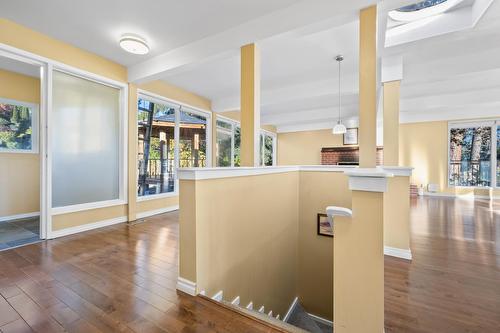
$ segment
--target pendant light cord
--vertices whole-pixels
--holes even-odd
[[[339,66],[338,74],[338,78],[339,96],[339,117],[338,121],[340,124],[341,120],[341,60],[338,60],[338,68]]]

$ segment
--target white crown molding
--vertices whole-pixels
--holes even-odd
[[[178,176],[180,180],[198,180],[215,179],[237,177],[242,177],[259,175],[283,173],[300,171],[311,172],[338,172],[342,173],[351,170],[357,169],[357,166],[339,166],[315,165],[301,166],[297,165],[295,166],[280,166],[258,167],[230,167],[208,168],[180,168],[178,171]]]
[[[358,168],[358,166],[350,165],[340,165],[342,166],[336,165],[300,165],[299,167],[299,171],[316,172],[344,172],[348,170]]]
[[[196,296],[196,283],[187,279],[183,278],[179,276],[177,282],[176,289],[193,296]]]
[[[384,255],[400,258],[408,260],[412,260],[412,254],[410,249],[403,249],[386,246],[384,246]]]
[[[33,217],[40,216],[40,212],[33,212],[29,213],[17,214],[13,215],[5,216],[0,217],[0,222],[3,222],[15,220],[29,218]]]
[[[346,171],[345,173],[349,178],[349,189],[358,191],[379,192],[387,192],[387,177],[393,177],[393,173],[384,172],[379,169],[375,168],[359,168]]]
[[[115,218],[109,219],[97,222],[84,224],[79,226],[72,227],[54,231],[51,231],[48,238],[51,239],[60,237],[70,235],[87,231],[99,228],[101,228],[117,224],[127,222],[127,216],[123,216]]]
[[[395,166],[378,166],[377,168],[386,172],[393,174],[393,176],[410,176],[412,175],[413,167]]]
[[[268,167],[245,167],[211,168],[182,168],[178,169],[178,176],[180,180],[195,180],[214,179],[249,176],[269,174],[284,173],[297,171],[299,170],[298,166],[270,166]]]

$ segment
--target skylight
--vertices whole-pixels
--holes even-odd
[[[434,6],[447,1],[448,0],[426,0],[413,4],[409,5],[396,9],[397,11],[402,12],[412,12],[420,10]]]
[[[465,0],[425,0],[420,2],[409,5],[393,10],[388,13],[389,17],[395,21],[404,22],[410,22],[422,19],[441,14],[453,8]]]

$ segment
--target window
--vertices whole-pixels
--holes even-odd
[[[451,125],[449,131],[449,186],[464,186],[487,187],[494,183],[492,177],[492,163],[498,161],[500,156],[497,151],[497,158],[492,160],[492,128],[496,128],[495,124],[491,122],[482,122],[480,123]],[[498,130],[496,132],[497,138],[493,144],[496,146],[499,139]]]
[[[207,167],[207,117],[198,113],[193,112],[192,110],[186,111],[180,111],[180,132],[179,155],[179,167]]]
[[[207,137],[210,121],[210,117],[207,113],[182,106],[168,101],[158,96],[152,96],[145,92],[140,92],[138,102],[137,124],[138,128],[138,155],[137,168],[138,172],[137,195],[142,200],[153,199],[159,196],[177,192],[176,167],[205,167],[207,163]]]
[[[239,123],[229,119],[218,116],[216,122],[217,126],[216,131],[216,167],[236,167],[240,166],[240,146],[241,140]]]
[[[122,180],[124,176],[123,166],[125,153],[123,143],[124,131],[122,105],[121,101],[123,94],[121,88],[99,83],[95,81],[57,71],[53,71],[53,104],[51,117],[52,125],[51,138],[52,160],[52,201],[53,207],[61,207],[106,201],[117,200],[123,198],[124,188]]]
[[[175,135],[176,113],[175,106],[142,98],[138,98],[138,116],[137,120],[138,132],[138,180],[137,193],[139,197],[144,196],[171,192],[175,192],[175,179],[174,175],[175,161]]]
[[[273,133],[265,131],[261,131],[260,140],[260,166],[272,166],[276,164],[275,158],[276,144],[275,146],[276,140],[276,135]]]
[[[37,124],[38,108],[36,105],[13,100],[4,99],[0,99],[0,152],[28,152],[37,153],[38,149],[38,122]]]

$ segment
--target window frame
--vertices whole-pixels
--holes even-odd
[[[500,125],[500,119],[482,119],[478,120],[454,121],[448,122],[447,135],[447,185],[449,188],[466,189],[482,189],[499,188],[500,186],[497,186],[497,177],[496,173],[497,161],[497,154],[496,150],[497,146],[497,129]],[[491,129],[490,158],[490,186],[476,186],[458,185],[450,184],[450,151],[451,147],[450,142],[452,129],[480,127],[487,127],[488,125]]]
[[[260,158],[262,162],[262,164],[258,163],[261,167],[265,167],[276,166],[277,139],[277,134],[273,132],[263,129],[260,130],[260,135],[264,136],[261,143],[260,151],[261,155]],[[272,152],[273,164],[269,166],[264,165],[265,149],[265,137],[266,135],[273,138]]]
[[[215,153],[215,166],[218,167],[222,168],[235,167],[235,158],[234,154],[235,150],[235,137],[236,127],[240,127],[241,129],[241,123],[233,119],[224,116],[218,115],[216,115],[215,128],[215,135],[217,140],[217,130],[219,129],[217,125],[217,121],[221,121],[227,123],[231,125],[231,130],[226,129],[222,129],[220,130],[225,130],[229,133],[230,131],[231,137],[231,165],[229,166],[218,166],[217,163],[218,160],[217,151]],[[215,139],[215,143],[217,142]]]
[[[31,149],[20,149],[0,148],[0,153],[21,154],[38,154],[39,152],[39,105],[35,103],[31,103],[17,100],[13,99],[4,98],[0,97],[0,104],[8,104],[21,106],[25,107],[30,108],[32,112],[31,123],[31,127],[32,133],[31,138],[32,140],[31,145]]]
[[[174,182],[174,191],[170,192],[155,194],[150,195],[140,196],[136,194],[137,202],[159,199],[178,196],[179,194],[178,188],[179,184],[177,177],[178,161],[178,154],[177,154],[179,138],[179,131],[177,130],[179,122],[179,104],[173,103],[158,95],[155,95],[148,92],[142,91],[137,91],[137,100],[142,99],[147,100],[154,103],[166,105],[173,105],[175,112],[174,139],[175,143],[174,152],[174,168],[173,172],[175,181]],[[140,109],[136,106],[136,115],[135,119],[136,119],[135,125],[137,130],[137,118]],[[136,167],[136,174],[135,187],[139,179],[139,174]],[[136,140],[136,147],[138,142],[138,131],[137,131],[135,139]],[[136,163],[139,152],[137,150],[136,155]]]
[[[180,114],[181,110],[205,117],[207,122],[206,127],[206,135],[207,145],[206,158],[207,160],[205,168],[210,167],[212,159],[212,115],[210,111],[201,109],[158,94],[153,93],[149,91],[141,89],[137,89],[137,103],[140,97],[144,99],[161,104],[173,105],[175,110],[175,119],[174,138],[175,142],[174,153],[174,171],[173,171],[175,180],[173,192],[162,193],[144,196],[139,196],[135,193],[136,202],[154,200],[171,197],[175,197],[179,195],[179,182],[178,178],[179,162],[180,121]],[[139,175],[136,166],[135,169],[135,187],[137,184]],[[137,123],[138,108],[135,104],[135,118],[136,123],[133,125],[137,127]],[[136,131],[134,140],[137,147],[138,134]],[[136,152],[136,163],[137,161],[138,152]]]

